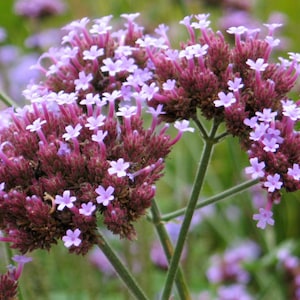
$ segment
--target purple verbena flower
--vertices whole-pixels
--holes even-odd
[[[70,229],[69,228],[66,232],[66,235],[62,237],[62,239],[64,243],[65,247],[69,248],[69,247],[73,246],[78,247],[82,241],[79,237],[81,233],[81,232],[77,227],[74,231]]]
[[[96,197],[96,199],[97,203],[101,204],[105,206],[109,205],[109,204],[113,199],[114,201],[114,194],[113,196],[114,190],[115,189],[111,186],[110,186],[106,189],[99,185],[95,190],[98,195],[100,195]]]
[[[272,219],[273,212],[269,210],[263,209],[265,208],[260,208],[258,214],[254,214],[253,217],[253,219],[258,221],[257,226],[258,228],[265,229],[265,228],[267,224],[273,226],[274,224],[275,223],[273,217]]]
[[[264,173],[263,169],[265,168],[265,164],[262,160],[262,162],[258,162],[258,158],[256,157],[250,159],[251,167],[246,167],[245,170],[246,174],[250,174],[253,180],[254,179],[265,176],[264,175]]]
[[[125,162],[123,158],[120,158],[116,161],[111,161],[110,164],[111,167],[108,169],[108,173],[111,175],[112,175],[116,174],[118,178],[119,177],[123,177],[127,175],[126,171],[129,167],[131,165],[127,162]]]
[[[70,192],[71,191],[68,190],[64,191],[62,196],[60,195],[56,195],[55,199],[55,203],[58,204],[57,210],[63,210],[65,207],[70,208],[71,208],[75,205],[72,203],[76,201],[76,197],[74,196],[70,196]]]

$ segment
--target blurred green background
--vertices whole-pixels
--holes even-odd
[[[294,253],[297,257],[300,253],[299,243],[300,231],[299,221],[300,217],[300,194],[283,195],[281,204],[274,207],[275,226],[264,231],[257,229],[252,217],[254,210],[251,200],[253,193],[243,193],[216,205],[212,214],[207,217],[192,230],[187,241],[187,256],[183,263],[183,269],[187,275],[188,283],[195,296],[203,290],[216,288],[207,279],[205,275],[211,255],[222,252],[236,241],[252,238],[261,248],[261,259],[248,267],[252,277],[249,288],[256,295],[254,299],[287,299],[288,285],[284,284],[284,276],[277,267],[274,256],[275,250],[284,243],[292,242]],[[166,23],[170,28],[171,39],[175,44],[187,37],[178,22],[186,15],[210,12],[213,25],[218,30],[218,22],[224,15],[226,7],[220,1],[182,0],[151,1],[141,0],[137,1],[129,0],[120,1],[74,0],[66,0],[67,9],[63,15],[50,17],[39,23],[16,15],[13,10],[14,0],[0,0],[0,24],[7,32],[7,39],[2,43],[18,46],[21,53],[39,52],[44,49],[30,49],[24,46],[24,41],[33,33],[54,27],[58,28],[73,20],[87,16],[91,18],[112,14],[117,18],[122,13],[141,12],[138,22],[150,32],[161,23]],[[67,249],[60,244],[51,249],[50,253],[39,251],[33,253],[33,261],[27,265],[20,281],[23,299],[54,300],[132,299],[122,284],[114,275],[107,275],[91,264],[88,258],[68,254]],[[159,205],[164,213],[183,207],[188,198],[203,144],[197,134],[186,134],[168,158],[165,175],[158,184],[157,199]],[[119,253],[137,276],[138,280],[152,300],[156,298],[162,287],[165,271],[157,267],[150,259],[150,249],[156,236],[154,229],[145,218],[137,224],[138,240],[133,242],[121,241],[117,238],[109,237]],[[229,138],[216,147],[201,197],[209,197],[243,181],[243,170],[247,165],[246,155],[240,149],[238,142],[234,138]],[[281,33],[288,45],[284,51],[300,51],[300,21],[299,17],[300,1],[290,0],[257,0],[248,13],[257,21],[266,22],[272,13],[281,12],[286,18],[286,24]],[[0,271],[5,272],[6,262],[3,258],[0,262]]]

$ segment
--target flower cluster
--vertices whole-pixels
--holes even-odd
[[[299,134],[295,126],[300,117],[299,103],[291,101],[288,95],[297,80],[299,72],[299,54],[289,52],[289,59],[280,58],[280,62],[271,62],[272,49],[279,45],[280,40],[274,37],[274,32],[281,24],[265,24],[267,34],[263,35],[260,29],[249,29],[243,26],[229,28],[226,33],[234,35],[235,41],[234,45],[226,42],[224,36],[219,31],[215,33],[209,26],[208,15],[201,14],[194,17],[186,17],[180,22],[186,26],[190,36],[189,40],[181,46],[180,50],[171,49],[162,44],[159,51],[153,47],[153,41],[149,40],[138,43],[145,48],[155,68],[157,80],[153,88],[155,92],[148,103],[155,108],[163,104],[165,114],[160,117],[164,120],[170,122],[182,119],[196,119],[198,109],[205,118],[225,123],[228,134],[239,138],[242,148],[247,151],[252,165],[245,170],[253,178],[259,178],[269,194],[266,210],[270,210],[273,203],[280,200],[280,190],[284,188],[289,192],[295,191],[300,188],[300,145]],[[160,33],[164,36],[161,28]]]
[[[299,257],[296,256],[290,253],[290,249],[284,247],[278,251],[277,254],[277,258],[280,266],[283,270],[285,274],[285,278],[288,282],[289,299],[298,300],[300,299],[300,264]]]
[[[143,36],[143,29],[133,21],[138,14],[122,15],[127,21],[124,28],[113,32],[110,23],[111,16],[91,21],[86,18],[71,23],[64,28],[67,32],[62,41],[62,46],[42,55],[36,67],[45,72],[45,79],[42,83],[30,85],[24,92],[25,97],[32,103],[10,114],[11,122],[5,127],[1,128],[0,137],[0,180],[1,184],[0,199],[0,228],[7,234],[1,240],[11,242],[13,247],[24,253],[38,248],[49,249],[51,245],[61,239],[66,247],[72,252],[84,254],[97,242],[97,226],[105,226],[115,234],[130,239],[135,238],[134,222],[144,214],[155,194],[155,182],[161,177],[164,166],[164,160],[171,148],[180,138],[185,131],[193,131],[186,120],[178,121],[174,124],[179,134],[173,139],[167,134],[168,124],[162,125],[158,117],[164,113],[162,104],[155,107],[147,107],[147,100],[152,99],[156,89],[154,85],[154,66],[148,61],[146,51],[137,41],[148,38]],[[167,44],[160,39],[160,45]],[[146,117],[142,116],[146,110]]]
[[[8,266],[8,270],[5,274],[1,274],[0,277],[0,299],[14,299],[17,294],[18,283],[18,279],[19,279],[23,270],[24,266],[26,263],[31,261],[32,259],[29,257],[24,256],[20,255],[16,255],[12,257],[13,262],[14,261],[18,264],[17,267],[13,266],[12,265]]]
[[[211,262],[206,274],[209,282],[217,286],[218,299],[254,299],[247,291],[247,285],[251,278],[250,274],[244,264],[250,263],[258,258],[260,250],[256,243],[250,240],[244,240],[226,250],[222,255],[215,255],[211,257]],[[205,300],[204,293],[206,292],[202,292],[203,297]],[[209,298],[213,298],[211,294]],[[198,299],[202,299],[200,295]]]
[[[24,17],[31,18],[42,18],[63,13],[66,9],[65,4],[62,0],[50,0],[52,1],[46,0],[17,0],[14,6],[15,13]]]

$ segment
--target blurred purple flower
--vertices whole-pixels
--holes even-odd
[[[0,27],[0,42],[2,42],[6,39],[7,33],[6,35],[6,30],[4,28]]]
[[[259,27],[259,24],[248,12],[240,10],[230,10],[226,12],[225,12],[223,16],[219,19],[218,25],[224,30],[229,28],[232,27],[237,27],[242,25],[248,28],[255,28]]]
[[[93,265],[101,271],[104,275],[111,276],[115,274],[115,272],[111,264],[103,253],[99,248],[94,248],[89,255],[89,260],[91,263]]]
[[[208,269],[206,274],[209,281],[213,283],[224,283],[228,282],[247,283],[249,280],[249,274],[243,267],[243,263],[246,262],[252,261],[258,257],[260,250],[256,243],[250,240],[246,240],[239,243],[226,250],[223,255],[215,255],[211,257],[211,265]]]
[[[168,267],[168,262],[162,247],[160,243],[157,241],[155,241],[152,246],[150,254],[152,262],[157,266],[162,269],[167,269]],[[170,237],[173,244],[175,244],[177,240],[181,226],[181,221],[177,220],[176,221],[172,221],[165,224],[166,229]],[[182,254],[181,259],[184,260],[187,254],[187,248],[185,247]]]
[[[236,299],[243,300],[249,300],[253,299],[248,293],[245,286],[237,284],[233,284],[231,285],[225,286],[221,286],[218,290],[218,300],[232,300]]]
[[[49,30],[42,31],[28,37],[25,41],[25,43],[26,47],[30,48],[34,48],[47,49],[53,46],[58,45],[59,45],[61,40],[62,36],[61,30],[57,29],[47,29]]]
[[[15,14],[30,18],[41,18],[53,15],[56,15],[64,13],[66,9],[66,6],[64,2],[60,0],[17,0],[15,3],[14,8]]]

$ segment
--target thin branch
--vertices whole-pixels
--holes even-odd
[[[6,106],[11,107],[17,107],[20,105],[16,105],[18,104],[14,101],[2,91],[0,89],[0,98],[1,102],[5,104]]]
[[[189,228],[197,202],[204,180],[207,168],[213,151],[214,145],[214,138],[216,134],[218,127],[219,123],[215,122],[212,128],[210,133],[209,138],[205,139],[205,144],[194,183],[193,188],[189,202],[187,206],[182,224],[176,245],[170,264],[165,283],[164,288],[161,299],[164,300],[169,300],[171,292],[174,281],[182,252]]]
[[[148,300],[148,298],[144,293],[144,292],[140,287],[130,272],[126,267],[118,256],[106,240],[102,234],[98,230],[98,237],[97,244],[107,258],[110,262],[121,279],[130,292],[134,295],[137,300]]]
[[[252,179],[254,180],[249,180],[238,185],[230,188],[218,194],[204,200],[200,201],[198,201],[196,205],[196,209],[200,209],[201,208],[217,202],[225,199],[229,197],[237,194],[240,193],[257,184],[260,181],[257,179]],[[180,216],[184,215],[186,211],[186,207],[181,209],[177,210],[167,214],[162,215],[161,218],[162,221],[168,221],[177,217]]]
[[[164,225],[162,221],[161,220],[161,216],[160,211],[156,202],[154,198],[152,201],[151,211],[152,213],[152,221],[156,229],[158,235],[165,254],[167,258],[167,259],[169,263],[174,253],[173,245],[171,241]],[[176,275],[175,282],[179,296],[181,300],[191,300],[191,298],[184,276],[180,267],[179,267]]]
[[[206,139],[208,138],[208,134],[205,128],[202,124],[200,120],[198,119],[196,115],[195,114],[192,118],[200,132],[203,138]]]

